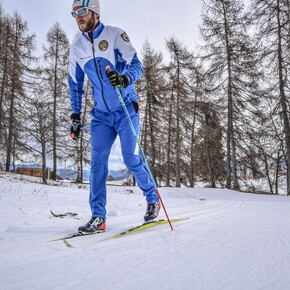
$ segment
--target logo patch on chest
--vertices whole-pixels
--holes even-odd
[[[100,41],[98,46],[101,51],[103,51],[107,50],[108,46],[108,42],[105,40],[101,40],[103,41]]]
[[[122,35],[121,33],[121,37],[122,37],[124,41],[129,42],[130,42],[130,39],[126,32],[125,31]]]

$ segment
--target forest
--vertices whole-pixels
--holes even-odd
[[[163,53],[152,46],[148,40],[144,42],[140,58],[143,65],[144,74],[135,84],[140,103],[140,140],[153,175],[158,186],[194,187],[199,181],[209,187],[221,187],[258,193],[278,194],[281,189],[290,196],[290,110],[289,106],[290,90],[290,0],[252,0],[249,7],[241,0],[202,0],[202,19],[199,43],[192,52],[176,37],[169,37],[165,40],[170,59],[165,62]],[[70,138],[71,114],[68,80],[69,41],[65,33],[57,22],[47,33],[47,40],[41,57],[35,57],[35,35],[30,33],[26,22],[17,11],[11,16],[0,7],[0,136],[0,168],[8,172],[14,169],[16,164],[21,164],[29,160],[46,168],[48,159],[52,160],[52,178],[57,179],[57,170],[68,160],[71,168],[78,172],[76,182],[83,182],[82,169],[90,166],[90,135],[84,130],[78,144]],[[90,83],[86,80],[83,99],[82,122],[84,127],[90,124],[90,112],[93,108]],[[45,169],[42,182],[46,182]]]

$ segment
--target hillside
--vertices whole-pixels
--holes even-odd
[[[190,218],[184,221],[172,224],[175,231],[171,231],[168,225],[163,225],[136,233],[114,240],[108,239],[114,235],[142,222],[146,206],[145,199],[139,189],[135,187],[108,186],[107,221],[107,232],[99,235],[78,238],[69,240],[74,248],[67,248],[62,241],[52,241],[74,231],[81,225],[86,223],[90,217],[90,210],[88,204],[88,187],[68,184],[46,186],[35,182],[39,179],[0,173],[0,284],[2,289],[112,289],[229,289],[289,289],[290,250],[289,246],[290,226],[289,216],[290,208],[290,197],[246,194],[224,189],[186,188],[160,188],[170,218]],[[75,213],[64,218],[52,217],[51,210],[56,214]],[[166,218],[162,211],[159,218]]]

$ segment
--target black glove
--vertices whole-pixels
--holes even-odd
[[[125,88],[129,85],[130,81],[130,78],[128,76],[124,75],[122,75],[120,76],[117,72],[113,71],[106,71],[106,74],[109,80],[109,81],[113,87],[124,88]]]
[[[80,119],[80,114],[74,114],[74,112],[71,116],[72,123],[71,130],[71,138],[76,140],[78,143],[80,133],[81,125],[82,127]]]

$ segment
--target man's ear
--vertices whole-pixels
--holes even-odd
[[[99,15],[95,13],[94,14],[95,20],[99,20]]]

